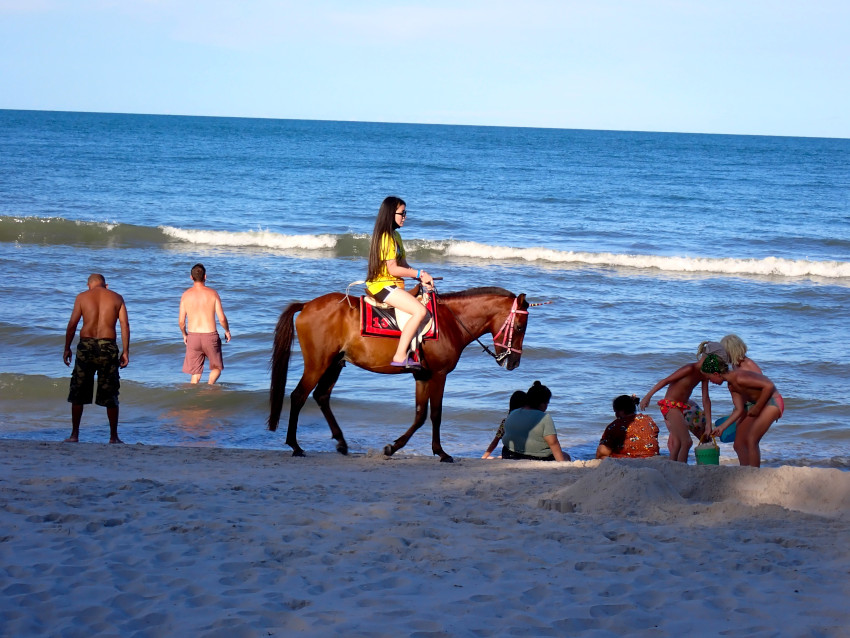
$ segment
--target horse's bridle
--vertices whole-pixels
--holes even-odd
[[[449,307],[445,306],[454,317],[460,326],[470,334],[473,338],[483,349],[488,354],[501,366],[504,359],[514,352],[522,353],[521,349],[513,348],[512,343],[516,328],[515,319],[517,314],[528,314],[527,310],[518,309],[518,298],[514,298],[511,310],[501,328],[493,337],[494,347],[501,346],[506,349],[500,354],[496,354],[489,349],[486,344],[482,343],[479,338],[474,336],[473,334]],[[501,343],[496,340],[505,333]]]
[[[498,355],[491,353],[498,364],[501,365],[503,360],[513,352],[522,353],[522,349],[512,348],[513,337],[516,330],[515,319],[517,314],[528,314],[527,310],[518,309],[518,298],[514,298],[511,310],[509,314],[498,333],[493,337],[494,347],[501,346],[505,348],[502,354]],[[497,340],[504,334],[501,343]]]

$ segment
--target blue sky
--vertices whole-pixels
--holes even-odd
[[[632,0],[413,1],[163,0],[0,0],[0,108],[575,128],[842,137],[850,138],[850,3],[845,0]]]

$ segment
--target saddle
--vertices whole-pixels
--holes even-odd
[[[360,296],[361,335],[373,337],[399,337],[402,330],[411,316],[387,304],[379,302],[369,295]],[[416,297],[426,308],[431,316],[426,316],[411,344],[411,350],[417,352],[423,340],[436,340],[439,336],[436,308],[436,295],[424,292]]]

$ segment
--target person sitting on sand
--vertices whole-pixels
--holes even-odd
[[[94,377],[97,372],[97,390],[95,403],[106,408],[110,431],[109,443],[116,444],[122,443],[118,435],[119,403],[118,398],[120,385],[119,369],[129,365],[130,329],[128,316],[123,296],[109,290],[102,274],[94,273],[89,276],[87,283],[88,289],[76,296],[71,316],[66,329],[66,338],[63,359],[66,366],[70,366],[72,359],[71,345],[81,318],[83,322],[78,343],[75,363],[71,378],[68,400],[72,405],[72,432],[65,442],[78,442],[81,419],[86,404],[91,404],[94,391]],[[116,323],[120,323],[122,346],[120,355],[117,344]]]
[[[659,444],[658,439],[659,429],[652,418],[645,414],[637,414],[635,409],[639,402],[638,398],[634,395],[621,395],[613,400],[613,409],[616,419],[607,426],[603,434],[596,452],[596,459],[611,458],[644,458],[659,455]]]
[[[698,404],[690,399],[691,391],[702,382],[702,392],[703,404],[710,404],[708,385],[705,378],[700,371],[700,365],[709,348],[712,352],[723,351],[722,347],[714,342],[701,342],[697,352],[698,358],[696,362],[683,366],[657,383],[640,402],[640,410],[645,410],[654,394],[663,387],[669,386],[664,398],[658,402],[668,430],[668,448],[671,460],[687,463],[689,451],[692,444],[689,429],[700,441],[707,439],[710,431],[710,424],[706,419],[703,411]]]
[[[567,461],[571,458],[561,449],[552,418],[546,411],[551,397],[551,391],[539,381],[535,381],[531,388],[527,391],[525,404],[522,408],[512,411],[505,420],[505,430],[502,438],[503,442],[502,459],[522,459],[552,461]]]
[[[495,436],[481,458],[488,459],[499,458],[490,456],[504,436],[506,416],[502,420]],[[521,390],[516,390],[511,396],[509,402],[509,409],[508,414],[514,410],[519,409],[525,405],[527,394]]]
[[[735,407],[733,413],[712,430],[712,435],[719,437],[732,422],[737,422],[737,430],[734,445],[741,466],[760,467],[760,441],[771,425],[781,417],[784,411],[784,400],[772,381],[763,375],[742,369],[729,370],[728,364],[716,355],[708,355],[701,365],[701,371],[713,383],[719,385],[726,382]]]

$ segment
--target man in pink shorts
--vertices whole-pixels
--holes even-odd
[[[215,290],[206,286],[206,268],[200,263],[191,268],[192,287],[186,290],[181,297],[179,312],[179,324],[183,339],[187,347],[183,367],[183,372],[191,375],[191,383],[195,384],[199,382],[203,371],[204,361],[208,358],[210,370],[208,384],[214,384],[219,377],[223,368],[223,362],[221,350],[221,341],[216,326],[216,317],[224,330],[227,343],[231,338],[228,321],[224,313],[219,295]]]

